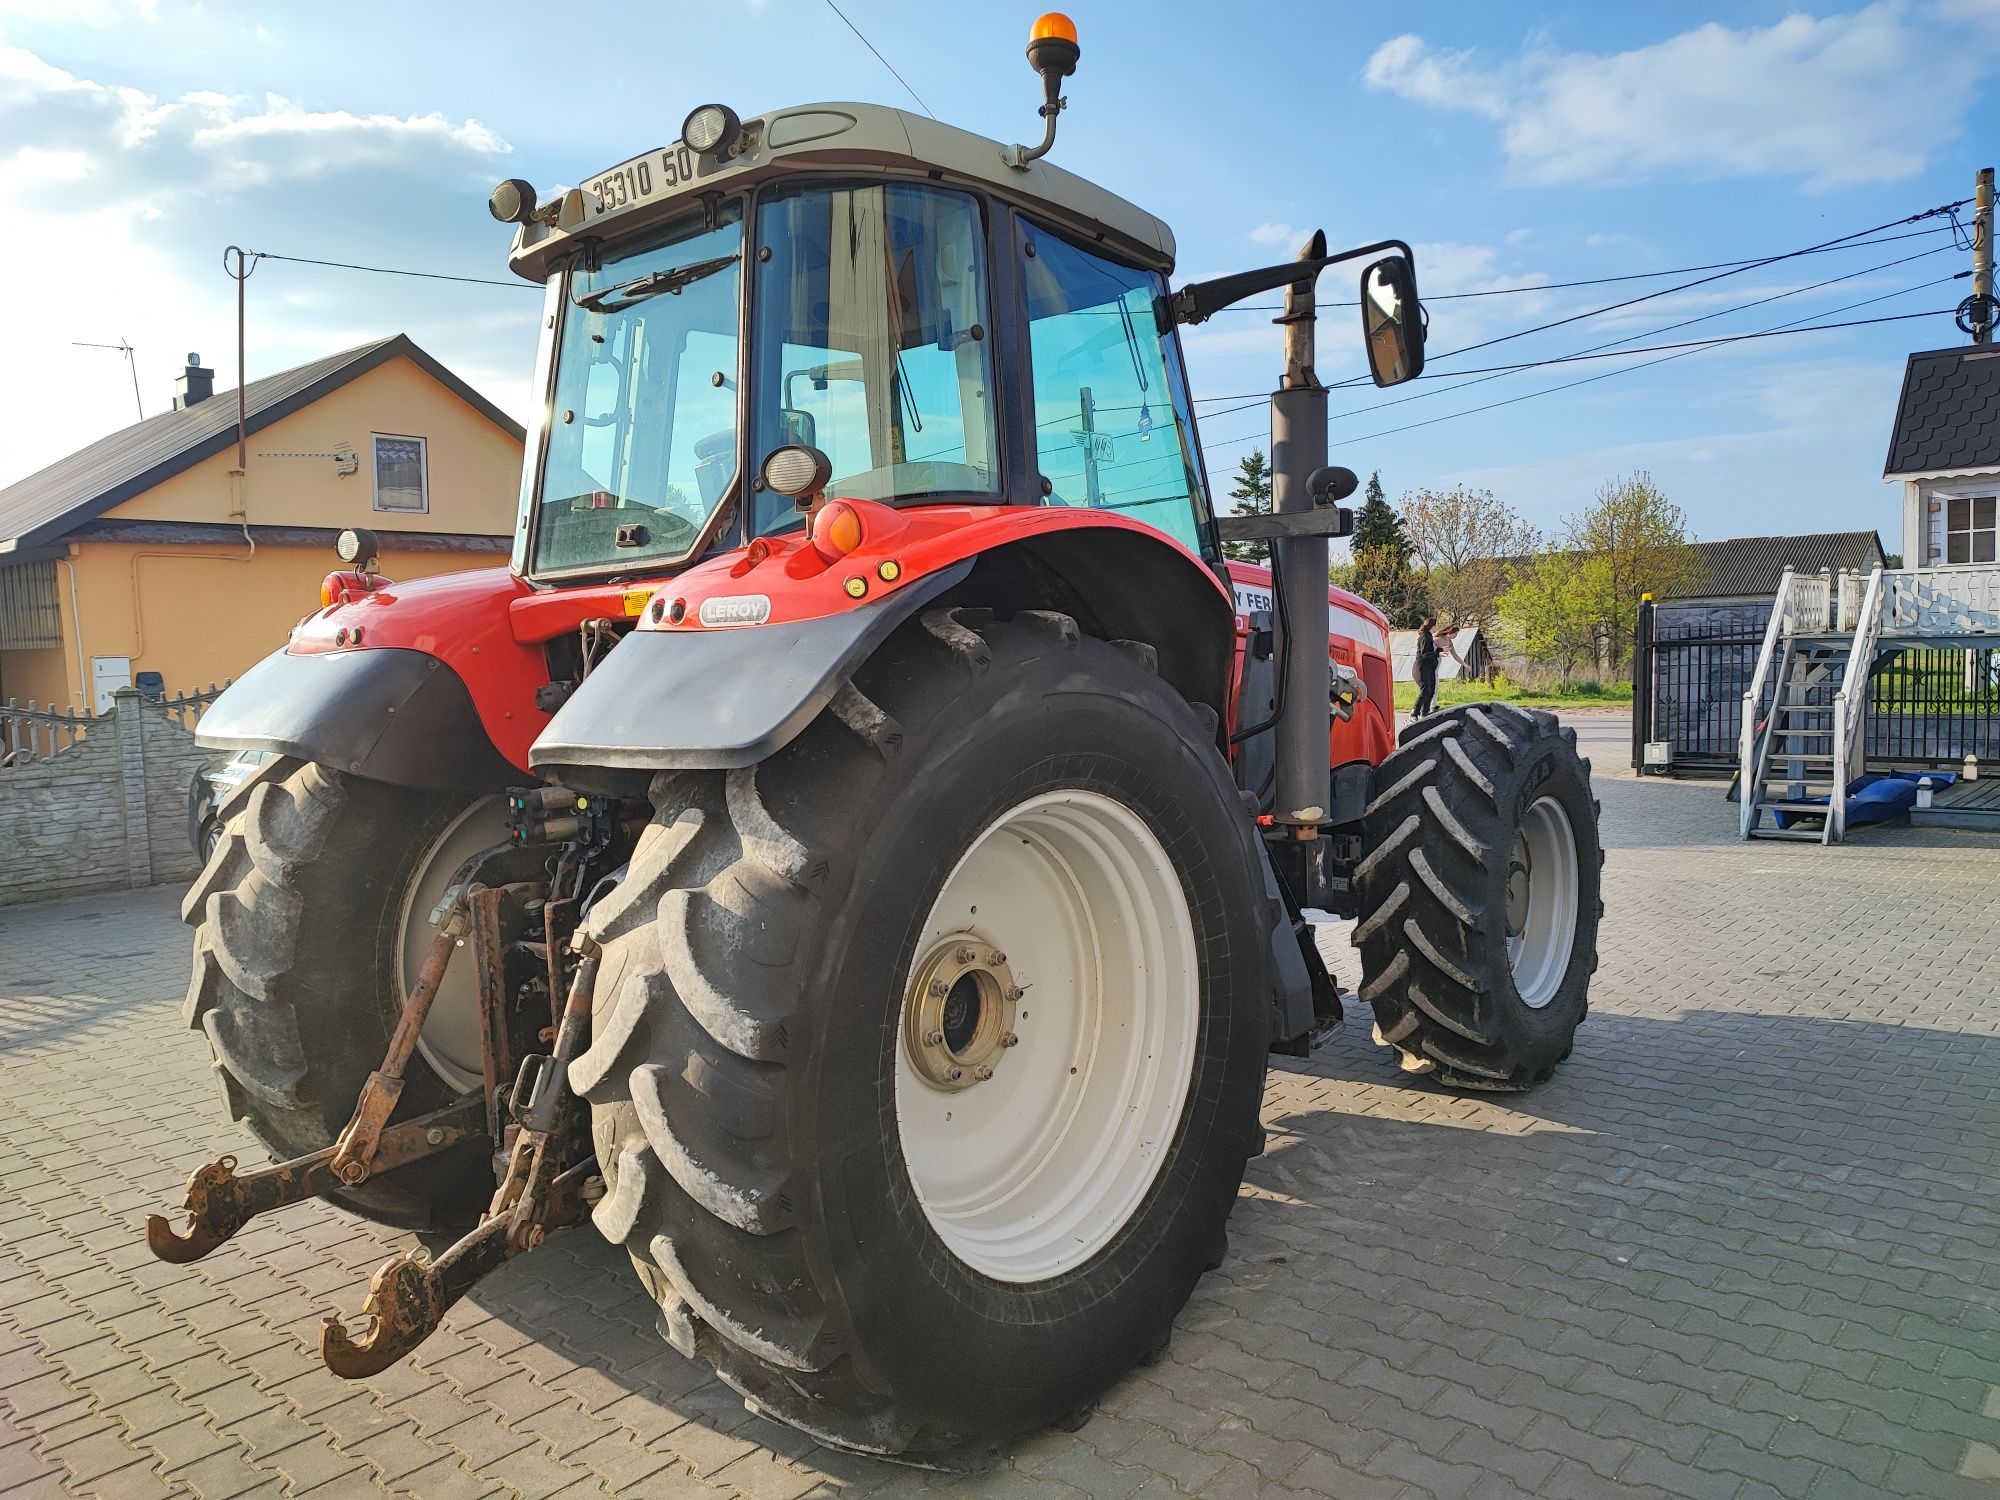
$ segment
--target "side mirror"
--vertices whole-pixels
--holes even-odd
[[[1421,373],[1424,361],[1424,328],[1412,261],[1403,255],[1391,255],[1374,262],[1362,273],[1360,291],[1363,334],[1373,380],[1378,387],[1388,387],[1411,380]]]

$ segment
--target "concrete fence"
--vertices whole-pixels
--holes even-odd
[[[187,833],[187,795],[195,770],[214,754],[197,748],[191,728],[201,709],[216,696],[215,690],[147,703],[135,688],[117,689],[111,709],[99,717],[9,703],[0,709],[0,906],[190,878],[199,867]]]

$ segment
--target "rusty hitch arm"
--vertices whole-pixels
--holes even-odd
[[[482,1278],[512,1258],[542,1244],[549,1230],[575,1222],[583,1214],[585,1184],[595,1176],[595,1162],[589,1158],[563,1169],[560,1164],[575,1103],[567,1082],[567,1068],[589,1031],[598,959],[595,943],[580,935],[574,942],[581,953],[550,1055],[525,1057],[509,1109],[518,1122],[501,1183],[482,1223],[432,1262],[402,1251],[376,1271],[362,1309],[368,1325],[358,1338],[348,1332],[337,1313],[328,1315],[322,1328],[321,1353],[328,1370],[349,1380],[376,1374],[415,1349],[437,1327],[445,1312]]]
[[[335,1169],[335,1146],[308,1155],[237,1176],[235,1156],[225,1156],[196,1170],[189,1179],[185,1203],[191,1222],[186,1234],[176,1231],[163,1215],[148,1215],[146,1226],[147,1246],[162,1260],[182,1265],[204,1257],[239,1231],[254,1216],[312,1198],[334,1193],[347,1184]],[[381,1133],[374,1148],[373,1170],[386,1171],[444,1152],[484,1134],[484,1111],[480,1099],[470,1097]]]

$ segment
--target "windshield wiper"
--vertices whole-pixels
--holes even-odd
[[[731,266],[740,259],[740,253],[731,253],[691,263],[685,266],[652,272],[617,286],[590,293],[574,300],[575,305],[587,311],[599,313],[619,311],[655,296],[680,292],[685,287]]]

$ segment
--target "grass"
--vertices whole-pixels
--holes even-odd
[[[1527,707],[1554,708],[1600,706],[1610,708],[1631,706],[1633,695],[1631,682],[1605,682],[1589,679],[1535,686],[1522,685],[1501,674],[1494,683],[1445,681],[1439,684],[1437,700],[1440,707],[1487,701],[1503,701]],[[1408,712],[1416,699],[1416,684],[1400,682],[1395,685],[1395,704],[1398,710]]]

